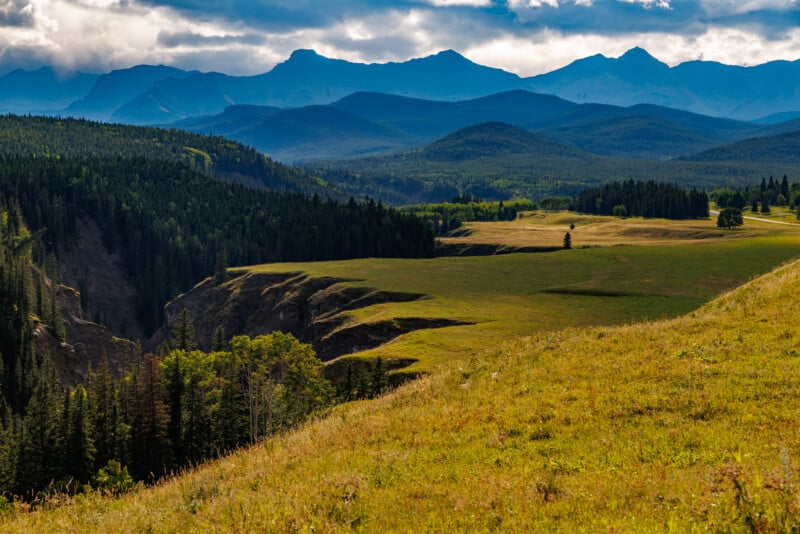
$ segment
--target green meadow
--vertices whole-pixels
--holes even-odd
[[[549,252],[473,257],[449,257],[418,260],[396,259],[373,259],[295,264],[269,264],[247,268],[267,272],[305,272],[313,276],[332,276],[350,280],[349,284],[392,291],[423,293],[428,297],[412,302],[375,305],[350,314],[350,324],[404,317],[447,318],[472,324],[412,332],[378,348],[358,354],[357,357],[418,360],[416,364],[401,371],[411,373],[427,372],[455,356],[479,355],[505,341],[538,332],[576,326],[621,324],[676,316],[694,310],[708,300],[747,281],[800,254],[800,231],[795,227],[763,224],[758,228],[703,240],[682,239],[681,225],[693,229],[699,224],[713,232],[714,220],[679,223],[666,220],[646,223],[678,237],[649,246],[640,238],[637,246],[604,246]],[[596,227],[584,231],[596,236],[606,233],[606,242],[619,232],[620,224],[632,230],[645,221],[593,218]],[[507,223],[474,223],[492,226],[494,236],[498,225],[513,229],[518,221]],[[550,224],[563,236],[563,214]],[[583,226],[573,232],[579,242]]]

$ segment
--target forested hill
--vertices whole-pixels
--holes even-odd
[[[253,149],[221,137],[199,135],[182,131],[91,122],[86,120],[7,115],[0,117],[0,155],[79,157],[101,157],[105,156],[167,160],[183,163],[205,174],[259,188],[299,192],[327,197],[338,196],[337,192],[304,172],[286,166],[274,161]]]
[[[0,198],[19,205],[32,231],[45,230],[44,239],[52,251],[67,248],[77,239],[81,220],[91,220],[102,230],[105,247],[118,255],[124,273],[136,290],[138,315],[146,334],[160,325],[162,308],[166,301],[215,271],[218,262],[240,265],[276,261],[301,261],[375,256],[414,257],[433,255],[433,237],[429,227],[416,218],[371,202],[342,204],[296,193],[257,190],[238,184],[215,179],[177,162],[140,157],[53,157],[0,155]]]

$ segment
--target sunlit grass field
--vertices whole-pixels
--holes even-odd
[[[461,337],[475,335],[475,348],[429,361],[431,373],[377,400],[346,404],[304,427],[160,485],[113,500],[98,496],[82,497],[63,507],[11,515],[3,528],[10,532],[207,532],[476,532],[491,531],[514,532],[796,532],[800,527],[800,416],[800,332],[800,262],[790,263],[679,318],[642,324],[554,329],[532,321],[532,310],[523,321],[501,316],[515,306],[492,300],[518,284],[530,289],[559,286],[610,287],[697,304],[709,294],[750,275],[796,251],[797,243],[786,236],[709,246],[631,247],[513,256],[493,265],[490,258],[422,262],[406,268],[404,280],[395,280],[399,268],[391,262],[353,262],[307,265],[313,272],[364,278],[369,285],[396,284],[398,288],[433,275],[424,285],[438,314],[450,303],[480,298],[466,314],[494,314],[513,332],[529,322],[533,335],[489,343],[497,337],[461,329]],[[566,305],[552,313],[542,304],[540,315],[606,316],[606,301],[585,297],[585,312]],[[454,282],[484,264],[494,266],[495,276]],[[543,294],[535,292],[518,302],[535,303]],[[454,336],[441,341],[443,346],[457,343]],[[519,265],[538,267],[515,274]]]
[[[400,317],[429,317],[455,319],[473,324],[409,333],[382,347],[358,354],[359,358],[418,359],[417,363],[401,372],[428,372],[454,357],[479,355],[505,341],[521,336],[571,326],[608,325],[671,317],[691,311],[718,294],[739,285],[800,254],[800,227],[750,223],[742,230],[723,232],[715,228],[715,221],[674,221],[588,217],[567,213],[537,215],[538,225],[561,238],[570,221],[577,220],[573,243],[580,247],[582,232],[596,236],[591,245],[601,241],[607,246],[539,253],[478,257],[452,257],[418,260],[373,259],[295,264],[270,264],[247,268],[267,272],[303,271],[313,276],[332,276],[354,280],[351,284],[393,291],[424,293],[428,298],[411,302],[374,305],[351,314],[353,321],[370,322]],[[474,223],[475,235],[485,237],[483,242],[498,243],[497,235],[511,235],[516,228],[525,228],[534,216],[507,223]],[[620,234],[637,246],[621,246]],[[528,237],[528,245],[541,245],[534,237]],[[708,239],[693,238],[698,234],[714,234]]]

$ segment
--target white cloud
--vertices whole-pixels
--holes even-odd
[[[624,3],[634,4],[638,4],[642,5],[645,9],[649,9],[654,7],[664,9],[670,9],[672,8],[670,0],[619,0]]]
[[[631,48],[638,46],[645,48],[656,58],[672,66],[691,60],[703,60],[748,66],[755,65],[778,59],[794,59],[800,57],[800,28],[790,32],[785,40],[765,43],[760,35],[742,30],[725,28],[711,28],[701,35],[694,37],[665,33],[636,33],[613,36],[593,34],[570,35],[551,30],[543,30],[528,38],[523,38],[507,35],[474,46],[464,51],[464,55],[476,62],[494,66],[501,66],[522,76],[530,76],[551,71],[564,66],[578,59],[599,53],[609,57],[618,57]]]
[[[559,4],[558,0],[508,0],[508,5],[511,10],[516,10],[528,8],[539,8],[545,6],[545,5],[550,7],[557,8]]]

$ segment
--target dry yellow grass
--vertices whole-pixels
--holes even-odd
[[[586,215],[570,212],[527,212],[514,221],[464,223],[463,230],[467,236],[441,238],[442,242],[448,244],[494,244],[512,247],[558,247],[562,245],[565,232],[571,232],[572,247],[630,245],[683,245],[691,243],[713,243],[725,240],[748,238],[758,236],[797,233],[796,227],[749,220],[737,231],[723,231],[716,227],[716,216],[705,220],[676,221],[663,219],[622,219],[613,217]],[[769,219],[790,222],[793,217],[781,216],[776,214]],[[570,229],[570,223],[575,223],[575,229]]]
[[[794,262],[719,298],[684,318],[638,325],[545,332],[505,344],[482,356],[453,360],[433,373],[377,400],[344,405],[304,427],[155,487],[116,499],[88,496],[61,508],[11,515],[2,529],[8,532],[345,532],[458,532],[739,531],[796,532],[800,527],[800,490],[796,472],[800,462],[800,336],[795,319],[800,315],[800,262]]]

